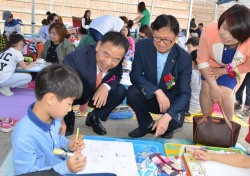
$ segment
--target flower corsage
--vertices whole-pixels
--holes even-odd
[[[115,81],[116,77],[114,74],[110,79],[105,82],[107,83],[111,83],[109,82]]]
[[[233,68],[231,64],[232,63],[229,63],[226,68],[226,69],[228,73],[230,78],[235,78],[236,77],[238,81],[240,81],[240,77],[239,73],[236,72]]]
[[[166,84],[168,90],[172,88],[173,85],[174,87],[175,83],[174,78],[171,74],[171,73],[168,74],[163,77],[163,79]]]

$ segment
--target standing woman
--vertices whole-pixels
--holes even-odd
[[[144,2],[140,2],[138,5],[138,14],[139,14],[133,21],[136,23],[140,23],[140,26],[148,25],[149,27],[150,19],[150,14],[148,10],[147,11],[146,6]]]
[[[80,30],[81,35],[82,34],[85,34],[86,35],[89,28],[89,24],[91,23],[90,15],[91,17],[91,11],[90,10],[86,10],[82,19],[82,26]]]
[[[40,56],[40,57],[45,59],[46,62],[59,63],[63,63],[63,60],[66,55],[75,49],[75,48],[74,44],[69,41],[65,38],[67,34],[67,31],[63,23],[52,23],[54,24],[50,25],[49,32],[50,40],[45,43],[44,46],[43,50]]]
[[[198,66],[202,75],[202,84],[200,96],[201,109],[203,114],[209,114],[210,111],[213,104],[218,102],[221,104],[226,116],[230,119],[232,119],[234,111],[234,104],[233,91],[237,84],[237,81],[240,85],[240,80],[244,80],[245,73],[250,72],[250,23],[250,9],[242,5],[237,4],[225,11],[220,17],[218,23],[214,23],[206,26],[201,36],[198,52]]]
[[[50,25],[56,22],[59,22],[59,18],[57,14],[53,13],[52,14],[49,10],[46,14],[47,16],[47,20],[48,24],[42,27],[39,31],[38,35],[47,41],[50,40],[49,33],[49,29]]]

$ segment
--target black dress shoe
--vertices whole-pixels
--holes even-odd
[[[105,135],[107,133],[105,128],[104,128],[100,122],[99,118],[92,113],[88,113],[85,123],[87,126],[91,126],[92,127],[94,132],[99,135]]]
[[[174,134],[174,131],[170,131],[172,132],[165,132],[162,136],[161,134],[161,138],[170,139],[172,139]]]
[[[139,127],[132,131],[128,134],[131,138],[136,138],[145,136],[147,133],[154,133],[155,131],[156,130],[152,130],[152,128],[154,124],[154,122],[153,122],[145,129],[140,129]]]
[[[187,116],[187,117],[192,115],[189,113],[191,112],[185,112],[185,116]]]

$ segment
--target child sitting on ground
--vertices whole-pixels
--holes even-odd
[[[200,105],[199,98],[201,87],[201,76],[200,72],[198,68],[197,57],[197,53],[199,42],[199,38],[197,37],[192,37],[188,39],[186,43],[187,49],[187,51],[191,54],[192,58],[192,74],[190,86],[191,86],[191,96],[189,106],[187,109],[188,109],[188,111],[186,110],[185,114],[186,116],[190,116],[192,114],[196,114],[200,112],[201,110]]]
[[[72,108],[72,104],[75,98],[81,97],[83,88],[81,81],[77,74],[70,68],[64,65],[54,64],[49,66],[48,66],[38,73],[36,79],[35,94],[37,101],[29,106],[27,113],[14,128],[12,136],[13,157],[14,163],[15,175],[18,175],[32,172],[52,169],[56,172],[62,175],[75,173],[83,169],[87,158],[82,156],[81,152],[84,146],[83,139],[75,140],[70,140],[60,134],[61,120]],[[75,155],[69,158],[66,158],[62,156],[53,155],[53,149],[61,148],[67,151],[72,151]]]
[[[28,69],[34,66],[34,62],[28,65],[24,62],[24,58],[22,53],[24,45],[25,45],[25,41],[23,36],[19,34],[12,34],[9,36],[9,40],[7,44],[7,49],[2,53],[0,53],[0,93],[4,95],[5,96],[12,96],[13,94],[14,93],[10,90],[11,86],[12,88],[21,86],[25,85],[30,82],[32,78],[30,74],[24,73],[15,73],[15,70],[18,63],[23,69]]]

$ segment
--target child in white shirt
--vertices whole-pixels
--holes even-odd
[[[200,112],[201,112],[200,103],[199,99],[201,87],[201,75],[199,70],[198,69],[198,64],[196,60],[197,58],[197,53],[199,42],[199,38],[197,37],[190,37],[186,43],[187,49],[190,54],[191,54],[192,58],[192,73],[190,87],[191,85],[191,97],[188,110],[188,114],[196,114]]]
[[[199,70],[198,69],[198,64],[196,60],[197,58],[197,50],[195,50],[190,53],[192,56],[192,73],[190,87],[191,85],[191,96],[189,108],[189,113],[192,114],[196,114],[200,112],[201,112],[199,97],[200,97],[201,83],[201,74]]]
[[[23,69],[27,69],[33,67],[35,63],[32,63],[28,65],[24,62],[24,58],[22,52],[23,48],[25,44],[25,41],[23,36],[19,34],[12,34],[9,36],[9,40],[7,44],[7,48],[4,52],[0,53],[0,93],[4,95],[5,96],[13,96],[13,92],[9,89],[15,87],[22,86],[26,84],[31,81],[32,78],[30,74],[24,73],[15,73],[15,70],[18,63]]]

